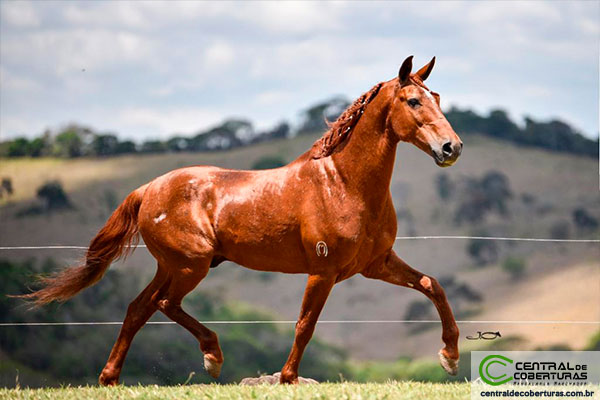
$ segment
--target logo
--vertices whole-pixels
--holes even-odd
[[[476,336],[467,336],[466,339],[471,340],[481,340],[479,339],[488,340],[493,340],[497,338],[501,338],[502,337],[499,331],[495,332],[484,332],[478,331]]]
[[[500,367],[495,366],[495,364],[505,367],[509,364],[513,364],[513,360],[501,355],[493,354],[486,357],[480,362],[479,367],[479,375],[482,380],[486,383],[493,386],[498,386],[504,384],[513,380],[513,376],[509,376],[505,373],[498,376],[492,375],[492,372],[490,372],[490,367],[494,364],[494,371]]]

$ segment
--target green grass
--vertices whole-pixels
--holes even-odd
[[[251,386],[229,385],[196,385],[167,387],[163,386],[120,386],[112,388],[86,386],[44,389],[0,389],[0,399],[58,399],[62,400],[97,399],[239,399],[349,399],[356,399],[465,399],[470,397],[470,385],[466,383],[438,384],[414,382],[399,382],[391,381],[384,384],[369,383],[365,384],[351,383],[325,383],[317,385],[269,385]]]

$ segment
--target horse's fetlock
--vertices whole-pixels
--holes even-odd
[[[294,384],[298,383],[298,373],[293,371],[289,368],[285,366],[284,367],[281,372],[280,379],[280,383],[283,384]]]

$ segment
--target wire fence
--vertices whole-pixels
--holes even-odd
[[[576,321],[564,320],[473,320],[456,320],[456,324],[481,324],[530,325],[600,325],[600,321],[586,321],[578,320]],[[116,321],[82,321],[80,322],[18,322],[0,323],[0,327],[21,326],[71,326],[122,325],[124,322]],[[318,320],[317,324],[441,324],[441,320]],[[239,324],[296,324],[297,320],[209,320],[207,321],[197,321],[203,324],[234,325]],[[146,323],[152,325],[174,325],[177,323],[170,321],[151,321]]]
[[[399,236],[394,239],[399,240],[484,240],[507,241],[564,243],[600,243],[600,239],[567,239],[512,237],[466,236],[441,236]],[[457,320],[457,324],[504,324],[559,325],[567,324],[572,325],[600,325],[600,321],[570,320]],[[25,326],[29,327],[70,326],[123,325],[121,321],[82,321],[80,322],[10,322],[0,323],[0,327],[10,327]],[[440,324],[440,320],[319,320],[318,324]],[[205,324],[296,324],[297,320],[213,320],[211,321],[198,321]],[[64,249],[87,250],[88,246],[60,245],[50,245],[46,246],[0,246],[0,250],[31,250]],[[177,323],[170,321],[151,321],[146,324],[155,325],[173,325]],[[132,247],[146,248],[146,245],[137,245]]]
[[[397,236],[395,240],[443,240],[448,239],[453,240],[483,240],[506,241],[538,242],[569,243],[600,243],[600,239],[566,239],[544,238],[509,237],[468,236]],[[48,245],[46,246],[0,246],[0,250],[34,250],[57,249],[66,249],[87,250],[88,246],[62,245]],[[146,248],[146,245],[141,244],[132,247]]]

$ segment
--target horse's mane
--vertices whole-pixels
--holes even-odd
[[[310,151],[311,158],[316,159],[326,157],[332,154],[337,147],[350,137],[354,127],[356,126],[366,107],[378,93],[384,82],[380,82],[357,99],[339,116],[335,122],[331,123],[328,122],[329,128],[321,138],[314,143]]]

